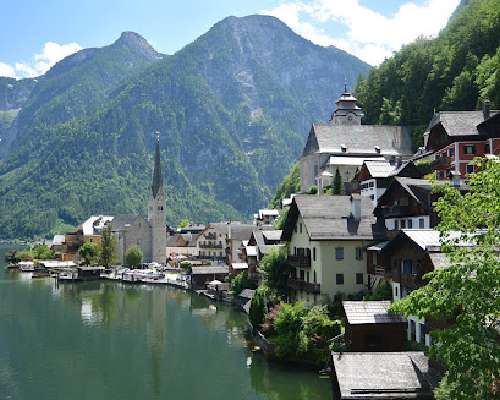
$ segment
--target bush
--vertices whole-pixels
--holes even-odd
[[[276,356],[282,358],[299,355],[300,350],[300,346],[302,326],[302,319],[306,314],[303,304],[300,302],[292,304],[282,302],[274,320],[274,326],[276,335],[270,339],[274,346]]]
[[[314,306],[303,318],[302,322],[301,343],[301,351],[305,352],[314,347],[328,348],[328,339],[332,338],[340,334],[340,321],[330,319],[328,308],[327,306]]]
[[[258,329],[264,320],[266,309],[266,300],[269,293],[269,289],[264,285],[258,288],[255,293],[251,301],[251,305],[249,311],[249,319],[254,328]]]
[[[388,282],[384,282],[386,283],[380,286],[379,286],[369,294],[365,295],[364,300],[369,301],[374,301],[391,300],[392,298],[392,290],[391,286]]]
[[[286,297],[288,293],[288,279],[290,272],[290,268],[287,262],[286,249],[282,248],[273,248],[269,253],[264,256],[260,263],[260,268],[262,269],[265,281],[270,290],[276,293],[280,297]]]
[[[257,286],[254,281],[248,279],[248,275],[247,271],[245,271],[233,277],[231,281],[232,289],[234,293],[236,295],[240,294],[243,289],[256,289]]]
[[[192,263],[188,261],[183,261],[179,263],[180,267],[180,268],[184,270],[187,274],[191,274],[192,272]]]

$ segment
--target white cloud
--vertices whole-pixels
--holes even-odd
[[[82,47],[76,43],[60,44],[53,42],[46,42],[43,47],[42,52],[34,55],[32,62],[16,62],[14,66],[0,62],[0,76],[7,76],[19,78],[40,76],[46,72],[56,63],[62,59],[82,49]]]
[[[394,51],[399,50],[403,44],[409,43],[420,36],[435,36],[445,25],[449,17],[458,4],[460,0],[427,0],[423,5],[418,5],[410,1],[402,4],[394,14],[386,16],[360,4],[358,0],[306,0],[302,2],[286,2],[270,10],[263,10],[262,14],[272,15],[278,17],[295,31],[306,38],[320,45],[334,45],[351,53],[371,64],[376,65],[380,63]],[[342,34],[331,35],[325,32],[324,27],[333,22],[345,28]]]
[[[14,67],[11,66],[11,65],[0,62],[0,76],[7,77],[14,77],[16,76]]]

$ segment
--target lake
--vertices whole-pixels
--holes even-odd
[[[203,297],[174,288],[142,285],[130,285],[102,281],[56,285],[53,279],[31,279],[30,274],[4,271],[3,255],[6,248],[0,248],[0,399],[25,400],[202,399],[207,400],[244,399],[301,400],[332,399],[331,382],[313,372],[303,371],[267,361],[262,354],[250,351],[245,340],[246,315],[231,307],[214,303]]]

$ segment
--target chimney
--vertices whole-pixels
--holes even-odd
[[[489,99],[485,99],[483,103],[483,119],[485,120],[489,119],[490,115],[490,101]]]
[[[351,202],[351,215],[354,219],[359,220],[361,219],[361,197],[359,193],[352,193],[350,198]]]
[[[424,131],[423,138],[423,147],[426,148],[427,146],[428,141],[429,137],[429,133],[427,130],[425,133]]]

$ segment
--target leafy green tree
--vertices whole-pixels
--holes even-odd
[[[116,258],[115,253],[115,240],[112,236],[112,228],[111,224],[107,224],[107,226],[103,230],[101,234],[100,249],[100,254],[99,261],[101,265],[107,268],[114,263]]]
[[[326,350],[328,347],[328,340],[340,334],[341,330],[341,326],[340,321],[332,320],[329,315],[329,311],[326,305],[314,306],[302,317],[302,327],[300,345],[300,349],[302,352],[306,352],[314,347],[322,348]]]
[[[188,261],[182,261],[181,263],[180,261],[180,266],[187,274],[191,274],[192,272],[192,263]]]
[[[443,249],[447,254],[450,267],[433,271],[424,277],[429,280],[428,284],[413,292],[407,297],[392,306],[393,311],[433,320],[454,321],[452,325],[444,329],[432,331],[433,342],[429,353],[446,365],[446,372],[435,394],[437,399],[484,399],[493,398],[494,387],[498,385],[500,377],[500,342],[497,323],[500,319],[500,267],[498,253],[500,238],[500,162],[482,160],[476,162],[479,172],[469,175],[470,192],[462,194],[455,188],[447,186],[441,187],[442,195],[435,206],[441,221],[438,227],[444,241]]]
[[[301,334],[303,323],[303,318],[307,312],[301,302],[293,303],[280,302],[279,310],[274,320],[274,326],[276,335],[271,338],[271,342],[274,346],[275,352],[278,357],[283,358],[295,356],[300,352]]]
[[[135,268],[139,267],[142,262],[143,258],[143,253],[140,247],[136,245],[133,245],[128,248],[126,252],[125,259],[127,265],[133,268]]]
[[[84,263],[87,267],[93,263],[98,259],[99,255],[99,248],[97,244],[93,242],[84,242],[78,251],[79,256],[84,260]]]
[[[289,208],[283,208],[279,210],[279,217],[274,220],[273,225],[276,229],[280,230],[283,229],[285,221],[287,217]]]
[[[248,277],[248,273],[247,271],[243,271],[232,278],[231,282],[232,290],[235,294],[240,294],[243,289],[256,289],[256,285],[254,281],[249,279]]]
[[[32,258],[42,260],[48,260],[56,258],[54,253],[48,246],[43,244],[38,244],[40,245],[35,245],[31,250],[31,252]]]
[[[264,256],[260,263],[260,267],[263,273],[264,280],[269,289],[281,297],[285,297],[288,293],[288,279],[290,272],[290,267],[287,261],[286,249],[282,248],[273,248],[269,253]]]
[[[186,228],[189,224],[189,220],[188,218],[184,218],[179,222],[178,227],[182,229],[182,228]]]
[[[338,195],[342,193],[342,180],[339,169],[337,168],[335,173],[333,185],[333,194]]]

